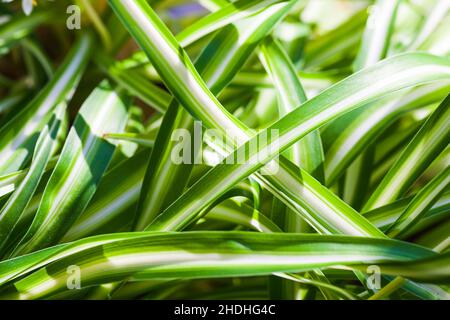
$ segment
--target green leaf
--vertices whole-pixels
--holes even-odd
[[[263,62],[268,72],[272,77],[279,99],[279,113],[281,117],[287,114],[307,100],[306,95],[290,59],[284,49],[272,39],[268,38],[261,46],[261,53]],[[306,136],[291,148],[290,155],[288,159],[299,166],[318,180],[323,183],[324,181],[323,164],[324,158],[321,140],[318,130]]]
[[[29,35],[36,27],[46,21],[52,18],[52,11],[44,11],[42,10],[35,13],[29,17],[23,15],[18,18],[12,20],[0,26],[0,47],[1,49],[12,46],[13,44]]]
[[[400,237],[405,234],[410,228],[416,224],[419,220],[427,211],[440,197],[450,183],[450,166],[449,166],[435,177],[424,187],[420,190],[400,216],[391,227],[387,230],[387,234],[391,237]]]
[[[431,163],[448,145],[450,141],[450,128],[448,124],[450,120],[450,96],[449,95],[429,118],[406,148],[392,167],[364,206],[363,211],[367,211],[378,207],[396,200],[400,197],[408,190],[410,186],[423,172]]]
[[[109,170],[102,178],[95,194],[86,209],[65,235],[61,241],[66,242],[75,240],[101,232],[112,232],[124,226],[131,228],[136,203],[137,203],[149,155],[148,149],[137,152],[133,157],[126,159]]]
[[[385,230],[393,224],[401,215],[405,210],[413,198],[414,197],[407,197],[390,204],[378,208],[365,213],[365,217],[369,219],[372,223],[382,230]],[[420,232],[434,224],[446,219],[450,212],[450,192],[446,192],[441,197],[420,219],[418,223],[408,234]]]
[[[355,70],[359,70],[372,65],[386,57],[388,50],[398,7],[401,0],[377,0],[374,5],[370,9],[370,14],[367,23],[361,47],[358,55],[355,61],[354,66]]]
[[[16,224],[32,197],[40,181],[48,163],[51,157],[52,152],[56,144],[56,140],[65,110],[66,106],[64,103],[55,109],[54,116],[42,131],[36,145],[32,162],[28,172],[12,195],[0,211],[0,251],[3,255],[5,246],[6,246],[11,235],[14,231]]]
[[[235,22],[256,13],[260,10],[267,8],[274,4],[282,2],[289,2],[289,0],[239,0],[224,6],[220,5],[220,9],[208,15],[194,23],[177,35],[177,39],[183,47],[193,43],[197,40],[227,25]]]
[[[310,270],[316,268],[327,268],[345,265],[349,267],[376,264],[383,270],[383,265],[388,264],[387,273],[403,275],[402,261],[408,261],[408,266],[414,266],[416,262],[422,266],[424,261],[433,261],[433,264],[439,264],[448,258],[444,255],[438,255],[427,249],[394,240],[371,239],[337,236],[270,234],[227,232],[188,232],[184,233],[133,233],[94,237],[90,241],[82,240],[77,243],[42,251],[13,260],[0,263],[0,275],[8,274],[10,280],[20,274],[32,272],[26,277],[14,283],[14,291],[6,290],[1,298],[14,298],[29,299],[42,298],[66,290],[67,267],[76,262],[81,272],[81,283],[85,286],[119,280],[128,275],[137,280],[180,277],[187,278],[260,275],[288,271],[297,272]],[[404,271],[412,277],[433,281],[449,278],[448,270],[434,274],[432,268],[422,269],[422,276],[411,274],[407,267]]]
[[[352,121],[340,134],[328,150],[326,155],[325,168],[327,185],[333,185],[356,157],[382,133],[384,129],[400,116],[406,112],[442,100],[450,89],[449,83],[443,82],[428,85],[411,90],[406,94],[396,93],[394,98],[390,97],[373,103]]]
[[[101,177],[107,168],[115,149],[114,145],[104,140],[103,135],[107,132],[120,132],[125,126],[129,101],[123,94],[114,90],[106,80],[96,88],[83,105],[69,133],[57,164],[46,187],[37,213],[30,228],[13,253],[15,255],[24,254],[57,243],[86,207],[94,193]]]
[[[193,166],[197,161],[199,150],[191,150],[192,154],[188,163],[175,164],[172,158],[175,146],[180,142],[173,139],[174,130],[183,130],[186,136],[181,137],[185,140],[198,134],[198,130],[195,126],[192,117],[183,109],[179,108],[178,103],[174,100],[164,118],[150,159],[141,194],[136,222],[135,221],[136,230],[143,230],[162,211],[171,203],[179,197],[184,190]],[[284,7],[280,7],[275,10],[270,7],[248,18],[239,21],[225,28],[216,35],[197,60],[196,67],[213,94],[219,94],[239,70],[254,50],[257,45],[267,34],[272,29],[274,21],[283,17]],[[195,148],[199,149],[194,138],[190,138],[190,144]],[[171,190],[164,188],[164,184],[172,186]]]
[[[368,68],[346,79],[305,103],[287,115],[245,144],[240,149],[245,150],[252,150],[248,147],[253,143],[265,142],[258,150],[253,152],[247,159],[254,159],[242,165],[236,164],[221,164],[212,170],[155,220],[149,228],[156,230],[180,229],[192,222],[203,208],[213,202],[216,197],[236,183],[263,166],[268,161],[287,148],[297,140],[326,122],[342,114],[365,104],[369,101],[377,98],[382,94],[386,94],[409,86],[431,81],[448,78],[450,73],[448,60],[424,54],[406,54],[381,62],[372,68]],[[321,230],[325,229],[343,232],[377,235],[381,234],[356,214],[352,214],[350,210],[342,210],[342,220],[337,221],[335,209],[328,216],[323,205],[319,205],[320,209],[307,212],[315,215],[315,225]],[[333,199],[332,196],[319,189],[320,198],[324,199],[321,203],[328,201],[342,209],[341,201]],[[232,163],[236,160],[239,149],[232,154],[225,163]],[[268,135],[272,129],[278,130],[279,137],[275,139]],[[219,178],[221,182],[220,187],[214,189],[208,188]],[[307,202],[304,194],[303,199],[305,208],[312,208],[312,204]],[[200,203],[199,198],[209,200]],[[278,145],[274,148],[268,148],[272,145]],[[364,225],[367,231],[360,229]],[[264,141],[263,135],[269,138]],[[424,70],[430,70],[427,75]],[[421,76],[411,76],[417,73]],[[347,228],[350,224],[353,230]],[[321,221],[320,226],[316,221]],[[302,173],[306,181],[306,176]]]
[[[93,42],[92,36],[88,33],[85,33],[72,48],[61,66],[52,79],[28,105],[11,119],[8,123],[0,128],[0,135],[2,138],[0,142],[0,175],[4,175],[19,170],[28,161],[37,139],[38,133],[41,129],[49,120],[56,105],[63,101],[70,99],[87,63],[92,48]]]

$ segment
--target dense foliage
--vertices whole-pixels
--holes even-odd
[[[5,299],[267,299],[449,299],[450,263],[450,173],[449,158],[450,126],[450,0],[236,0],[113,0],[17,1],[0,2],[0,298]]]

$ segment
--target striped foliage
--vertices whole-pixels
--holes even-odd
[[[449,299],[450,135],[450,90],[449,4],[440,0],[412,1],[388,0],[365,1],[267,0],[195,0],[94,0],[77,2],[82,14],[80,29],[68,26],[78,21],[64,19],[69,1],[35,3],[11,1],[0,7],[0,299],[213,299],[217,298],[336,299]],[[373,287],[369,279],[374,266],[381,272],[380,287]],[[82,290],[69,290],[73,269]]]

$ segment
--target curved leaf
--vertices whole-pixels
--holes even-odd
[[[53,244],[60,240],[65,233],[83,211],[94,194],[100,179],[106,169],[116,147],[103,139],[103,134],[107,132],[119,132],[124,128],[127,117],[128,99],[124,97],[122,93],[116,91],[105,81],[100,84],[89,97],[82,107],[69,133],[57,164],[45,189],[38,211],[28,232],[17,246],[12,255],[21,255]]]

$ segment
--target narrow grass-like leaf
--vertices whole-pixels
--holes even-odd
[[[0,5],[0,239],[0,299],[209,299],[214,298],[305,299],[448,299],[450,228],[449,158],[448,105],[443,108],[450,84],[448,1],[427,0],[421,1],[381,0],[327,4],[316,1],[284,0],[200,0],[193,4],[182,0],[104,0],[92,5],[87,0],[77,0],[86,16],[80,22],[78,12],[61,19],[60,4],[36,3],[33,15],[23,17],[19,0]],[[376,292],[370,285],[369,266],[378,265],[383,287]],[[68,290],[68,271],[80,266],[80,290]],[[52,117],[62,120],[51,135]],[[113,87],[106,81],[98,85],[104,76],[118,84]],[[93,63],[84,71],[94,49]],[[31,0],[25,0],[27,12],[32,8]],[[130,108],[127,91],[135,99]],[[305,143],[315,133],[316,141]],[[88,24],[98,32],[97,40]],[[369,198],[370,211],[363,208]]]
[[[265,274],[287,271],[299,272],[313,269],[346,265],[379,264],[381,268],[389,262],[397,262],[388,269],[392,274],[402,274],[402,269],[397,267],[403,261],[408,261],[411,266],[417,261],[427,258],[440,261],[446,258],[420,247],[392,240],[331,236],[245,233],[223,232],[189,233],[139,233],[116,235],[116,240],[108,240],[107,236],[94,238],[89,242],[82,240],[78,246],[74,243],[67,246],[67,250],[40,252],[17,259],[14,264],[24,271],[23,266],[30,263],[21,259],[31,260],[35,256],[40,257],[35,266],[28,268],[28,272],[43,267],[30,275],[14,283],[16,293],[6,290],[6,297],[13,297],[25,299],[41,298],[66,289],[66,267],[76,261],[81,270],[83,285],[108,282],[121,279],[127,275],[139,280],[165,277],[181,276],[192,278],[198,277],[237,276]],[[421,279],[425,278],[429,281],[448,278],[448,272],[434,274],[431,268],[422,269]],[[0,275],[8,268],[10,274],[13,268],[9,262],[0,263]]]
[[[21,171],[14,172],[0,177],[0,197],[9,194],[15,190],[20,183],[20,182],[26,174],[26,170],[19,170]]]
[[[383,99],[374,103],[361,114],[354,119],[342,132],[328,150],[326,155],[325,168],[327,185],[333,185],[344,171],[356,157],[382,133],[384,129],[403,113],[407,111],[439,101],[447,94],[450,89],[450,85],[445,83],[438,83],[411,90],[409,94],[402,94],[401,98],[389,98]]]
[[[373,6],[369,7],[370,13],[367,21],[363,38],[358,54],[353,64],[353,69],[357,71],[370,66],[385,58],[390,45],[390,41],[398,7],[400,2],[399,0],[377,0]],[[359,156],[349,167],[346,174],[344,182],[343,199],[355,208],[359,210],[367,192],[370,179],[371,166],[373,158],[373,149],[370,148],[367,152]],[[345,117],[343,122],[350,121],[361,111],[357,110]],[[327,185],[332,185],[333,181],[327,181]]]
[[[139,31],[133,28],[130,30],[149,55],[154,65],[158,64],[161,71],[160,76],[164,78],[166,83],[185,107],[208,127],[231,132],[242,142],[246,141],[253,133],[241,123],[231,116],[207,89],[191,65],[187,69],[183,67],[187,58],[184,54],[180,57],[179,52],[183,52],[179,46],[176,51],[170,46],[149,46],[149,43],[157,44],[166,41],[176,46],[176,40],[158,19],[147,5],[133,1],[134,5],[126,7],[118,1],[110,1],[117,13],[126,23],[130,21],[130,13],[143,19],[137,19],[141,25]],[[310,208],[314,217],[308,216],[307,220],[319,230],[327,232],[331,230],[345,230],[354,234],[360,234],[361,226],[356,227],[347,225],[359,220],[361,224],[368,224],[342,202],[337,207],[332,203],[338,200],[329,191],[325,197],[318,198],[318,194],[326,192],[325,188],[319,192],[314,191],[321,186],[315,183],[314,179],[298,179],[298,169],[290,170],[282,165],[280,169],[281,173],[276,181],[272,178],[270,190],[280,197],[297,212],[304,215],[304,209],[298,203],[308,203],[305,208]],[[329,220],[335,221],[331,224],[322,218],[324,205],[322,204],[318,214],[315,208],[311,208],[310,203],[323,203],[325,198],[328,203],[324,206],[330,209],[329,213],[334,217]],[[340,226],[332,225],[336,223],[336,211],[344,210],[348,211],[342,215],[353,215],[349,222],[347,218],[340,220]],[[376,229],[369,225],[362,227],[372,234],[380,234]],[[187,75],[187,81],[180,80],[174,81],[173,76]],[[211,197],[211,203],[205,204],[205,208],[216,200]],[[185,70],[181,72],[173,67],[177,66]],[[300,195],[302,189],[309,191]],[[165,78],[169,70],[173,71]],[[310,184],[305,188],[305,181]],[[141,15],[148,17],[144,20]],[[176,61],[171,62],[168,57]],[[260,177],[261,181],[268,181]],[[307,176],[306,172],[301,176]],[[310,196],[310,200],[304,200]]]
[[[66,141],[57,164],[47,185],[40,205],[35,218],[27,233],[14,251],[13,255],[19,255],[43,248],[58,242],[86,207],[93,195],[101,177],[107,168],[116,146],[103,139],[103,134],[107,132],[119,132],[124,128],[127,117],[128,99],[121,93],[115,91],[106,81],[101,83],[85,102],[77,117]]]
[[[108,133],[104,135],[104,139],[132,142],[144,147],[153,147],[155,142],[154,139],[150,138],[150,137],[139,134],[133,133]]]
[[[383,206],[368,212],[364,214],[372,223],[382,230],[387,230],[391,225],[395,223],[408,206],[413,198],[414,197],[407,197],[385,206]],[[450,192],[445,192],[436,203],[432,206],[412,229],[407,233],[408,235],[417,231],[418,232],[422,231],[431,225],[441,222],[450,216]]]
[[[280,44],[279,44],[272,38],[267,38],[261,45],[261,59],[265,68],[271,77],[278,96],[278,102],[279,116],[282,117],[307,100],[304,90],[299,80],[294,66],[289,57]],[[324,158],[322,145],[320,135],[318,131],[314,131],[303,138],[289,149],[286,154],[287,158],[323,183],[324,181],[323,164]],[[280,224],[286,232],[300,232],[307,229],[303,220],[292,212],[286,212],[286,209],[277,205],[278,199],[274,200],[273,206],[278,209],[273,211],[272,216],[280,216]],[[279,296],[285,299],[291,299],[299,295],[300,289],[295,283],[275,279],[270,282],[271,286],[271,291],[275,290],[279,292]]]
[[[305,103],[259,134],[268,137],[268,132],[273,129],[278,130],[279,138],[273,140],[269,137],[264,145],[259,150],[248,157],[248,161],[244,165],[232,164],[237,157],[239,150],[229,156],[228,163],[217,166],[170,207],[149,227],[155,230],[187,226],[203,207],[213,202],[215,198],[235,183],[246,177],[280,152],[284,150],[297,140],[326,122],[336,117],[384,94],[413,85],[429,81],[448,78],[450,74],[450,67],[447,60],[423,54],[412,54],[399,56],[382,62],[375,67],[367,69],[348,78]],[[206,182],[216,180],[217,176],[221,177],[222,183],[219,189],[204,188],[214,182]],[[317,210],[317,221],[323,221],[324,210],[321,205],[322,210]],[[330,220],[327,227],[337,230],[343,228],[343,224],[332,225]],[[239,149],[250,151],[249,145],[253,142],[249,141]],[[385,72],[396,76],[390,78],[394,82],[386,81]],[[421,80],[411,76],[413,72],[425,77]],[[260,142],[265,140],[257,136],[251,139]],[[199,204],[198,197],[210,200]],[[355,217],[351,219],[352,225],[357,220],[363,222]],[[306,208],[311,208],[311,203],[304,203]],[[334,211],[332,221],[336,222],[336,215]],[[431,71],[426,76],[424,69]],[[428,68],[423,68],[426,63],[430,64]],[[278,147],[272,148],[276,143]]]
[[[413,42],[409,47],[409,50],[416,50],[420,48],[432,34],[436,30],[438,26],[444,19],[448,13],[450,9],[450,3],[447,1],[436,1],[434,6],[432,10],[426,19],[420,33],[416,37]]]
[[[363,211],[367,211],[389,203],[395,201],[405,193],[411,185],[429,165],[434,159],[438,155],[447,147],[450,141],[450,128],[448,124],[450,121],[450,96],[447,97],[425,123],[421,129],[403,152],[364,206]]]
[[[254,229],[260,232],[270,233],[273,232],[281,232],[281,230],[269,219],[262,213],[246,204],[235,199],[228,200],[216,206],[206,215],[205,219],[214,219],[223,221],[227,221],[250,228]]]
[[[335,63],[344,57],[350,51],[354,50],[355,46],[359,45],[362,36],[364,32],[364,26],[367,19],[367,10],[364,9],[354,15],[335,29],[311,41],[305,48],[305,66],[309,69],[319,69]]]
[[[102,178],[96,192],[89,205],[80,217],[63,237],[61,242],[67,242],[76,240],[96,233],[102,231],[110,232],[115,231],[115,228],[126,227],[130,229],[134,217],[135,205],[138,200],[144,174],[149,155],[148,150],[139,151],[131,158],[124,160],[106,173]],[[122,214],[126,215],[123,219],[119,218]],[[113,222],[118,219],[117,224]]]
[[[57,104],[69,98],[73,93],[87,63],[93,43],[92,37],[89,33],[85,33],[74,46],[67,56],[61,67],[56,73],[54,77],[27,106],[16,115],[5,125],[0,130],[0,135],[2,138],[0,141],[0,175],[2,175],[19,170],[28,161],[37,138],[39,130],[47,123],[51,116],[51,111],[55,108]]]
[[[122,68],[119,63],[115,63],[114,60],[103,54],[96,55],[96,61],[99,66],[115,81],[130,92],[130,93],[135,95],[147,104],[160,112],[165,112],[170,104],[171,98],[169,93],[149,81],[139,73],[134,70],[130,70]]]
[[[13,194],[0,211],[0,254],[4,255],[4,249],[7,244],[11,234],[13,233],[17,222],[31,199],[40,181],[48,163],[55,145],[57,136],[66,107],[64,103],[55,109],[54,116],[49,123],[42,131],[36,145],[32,162],[27,174]]]
[[[0,26],[0,48],[8,47],[12,45],[19,40],[27,36],[35,28],[42,23],[50,20],[53,12],[47,11],[42,11],[42,10],[35,13],[31,17],[22,16]]]
[[[262,43],[261,52],[266,68],[271,76],[279,98],[279,103],[280,117],[284,116],[303,103],[307,100],[306,95],[293,65],[284,49],[271,38],[269,38]],[[323,166],[324,156],[319,132],[315,131],[303,138],[291,148],[291,154],[288,158],[323,183],[324,179]]]
[[[450,166],[445,169],[420,190],[402,214],[388,230],[387,233],[389,237],[400,237],[405,234],[410,228],[416,224],[419,220],[438,199],[448,186],[450,183]]]
[[[159,65],[160,74],[165,81],[166,85],[172,86],[171,91],[183,102],[183,106],[187,107],[193,113],[211,127],[220,127],[223,129],[227,129],[231,128],[232,131],[241,131],[242,138],[246,140],[246,133],[245,128],[240,123],[233,120],[216,100],[210,96],[210,92],[205,91],[206,87],[198,77],[191,66],[185,69],[187,74],[191,76],[184,84],[194,85],[189,92],[180,87],[180,82],[174,82],[172,76],[180,74],[176,69],[168,78],[163,74],[174,66],[183,66],[186,62],[186,57],[180,47],[173,51],[173,46],[177,47],[176,41],[161,22],[154,14],[149,7],[141,3],[134,3],[126,8],[115,1],[111,1],[117,13],[126,25],[131,20],[137,21],[140,26],[139,30],[129,28],[132,33],[141,45],[146,51],[153,63]],[[373,235],[378,234],[379,231],[370,226],[367,222],[352,214],[351,210],[346,209],[345,216],[352,215],[350,221],[346,219],[341,222],[338,230],[343,228],[343,225],[349,222],[354,223],[357,221],[365,225],[364,227]],[[281,182],[276,180],[277,184],[272,181],[272,186],[276,185],[277,188],[269,188],[272,192],[282,189],[284,194],[289,194],[290,199],[285,199],[288,203],[292,204],[293,193],[288,191],[286,187],[286,179],[294,172],[292,172]],[[323,219],[320,214],[318,219],[314,216],[315,219],[311,219],[311,215],[307,217],[312,224],[319,230],[329,232],[331,226],[323,227]],[[172,45],[164,47],[149,47],[149,40],[154,44],[162,41],[166,41]],[[176,63],[167,60],[168,55],[172,58],[182,59]],[[210,115],[218,112],[226,117],[219,118]],[[157,49],[162,51],[167,51],[165,54],[155,55]],[[360,224],[358,227],[349,227],[354,232],[362,227]],[[167,230],[173,228],[179,221],[169,226]],[[204,205],[207,207],[215,200],[211,197],[211,202]],[[212,108],[205,115],[205,108]],[[327,194],[327,201],[333,198]],[[220,125],[215,125],[218,118]],[[185,226],[191,221],[184,221]],[[310,201],[306,207],[310,207]],[[196,105],[196,101],[201,103]],[[156,230],[160,227],[156,225]],[[326,205],[330,206],[330,202]],[[303,212],[300,208],[299,212]],[[298,210],[298,207],[293,207]],[[214,112],[210,113],[212,109]]]
[[[199,156],[199,150],[191,150],[192,154],[188,160],[180,164],[174,163],[173,158],[174,148],[180,142],[173,139],[174,129],[185,133],[183,140],[196,135],[201,128],[195,127],[192,117],[174,101],[165,116],[159,132],[155,148],[153,150],[144,182],[138,210],[136,225],[137,230],[143,230],[151,221],[183,192],[193,166]],[[225,28],[217,34],[205,49],[196,62],[196,66],[212,93],[219,94],[240,69],[260,41],[272,28],[274,22],[283,17],[286,8],[281,6],[274,10],[270,5],[267,9],[262,10],[257,14],[247,18]],[[194,148],[199,149],[198,143],[192,138],[190,143]],[[175,186],[168,190],[162,186],[165,185]]]
[[[210,14],[194,23],[177,35],[177,39],[183,47],[194,42],[202,37],[238,20],[243,19],[257,12],[262,9],[266,8],[273,4],[281,2],[288,2],[289,0],[243,0],[239,0],[228,4],[220,9]]]
[[[400,2],[400,0],[377,0],[373,7],[370,8],[371,12],[367,23],[361,48],[355,62],[354,69],[359,70],[372,65],[381,60],[386,56],[389,45],[397,10]]]

